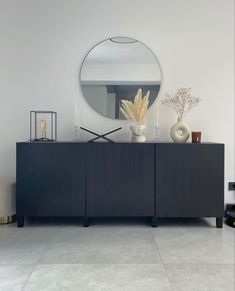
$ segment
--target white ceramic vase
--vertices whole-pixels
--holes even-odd
[[[179,117],[177,121],[171,128],[170,133],[171,137],[174,142],[185,143],[188,139],[190,136],[190,129],[187,124],[185,124],[184,120],[180,118]]]
[[[145,138],[144,133],[146,126],[141,124],[134,124],[136,125],[132,125],[131,124],[130,129],[132,133],[131,141],[134,142],[145,142],[146,140],[146,136]]]

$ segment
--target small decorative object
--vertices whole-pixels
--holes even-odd
[[[134,142],[144,142],[146,141],[146,137],[143,134],[146,127],[146,126],[142,124],[143,125],[139,124],[133,124],[135,125],[131,125],[130,127],[131,133],[132,131],[132,136],[131,141]]]
[[[93,142],[99,139],[103,139],[109,142],[114,142],[114,141],[106,137],[108,135],[117,131],[121,130],[123,128],[121,127],[120,127],[110,131],[103,134],[99,134],[93,131],[83,127],[79,127],[83,130],[92,134],[96,136],[96,137],[88,141],[89,142]]]
[[[191,95],[191,88],[180,88],[174,96],[170,96],[169,94],[166,94],[164,99],[162,100],[162,104],[165,105],[169,106],[174,108],[178,117],[178,119],[176,123],[171,127],[170,134],[173,141],[178,142],[186,142],[188,139],[190,135],[190,129],[184,122],[184,118],[187,113],[201,101],[199,98]]]
[[[136,142],[145,142],[146,138],[144,135],[144,131],[146,127],[143,123],[148,107],[149,101],[149,97],[150,91],[148,91],[146,95],[142,98],[142,89],[138,89],[137,93],[134,99],[134,104],[132,101],[126,100],[121,100],[122,103],[120,109],[122,113],[126,119],[132,119],[135,123],[136,124],[130,126],[130,129],[132,133],[132,136],[131,141]]]
[[[193,131],[192,134],[192,143],[201,143],[201,132],[199,131],[195,132],[197,131]]]
[[[30,141],[53,141],[57,140],[57,113],[53,111],[30,111]]]

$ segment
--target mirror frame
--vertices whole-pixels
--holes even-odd
[[[119,38],[127,38],[135,40],[131,43],[138,42],[148,49],[151,53],[156,61],[157,64],[159,68],[161,80],[160,86],[157,97],[156,97],[154,101],[148,108],[148,110],[156,103],[159,95],[160,95],[162,86],[163,78],[163,73],[161,65],[157,57],[153,51],[152,49],[151,49],[145,44],[143,42],[131,37],[125,36],[112,36],[107,38],[106,38],[92,46],[90,50],[86,53],[80,66],[79,75],[79,85],[82,95],[82,96],[86,103],[89,107],[92,110],[98,115],[108,119],[111,120],[125,122],[123,121],[128,121],[127,119],[123,119],[111,118],[95,110],[89,103],[85,97],[83,93],[81,81],[82,69],[85,62],[88,56],[93,49],[102,43],[108,40],[112,41],[112,39]]]

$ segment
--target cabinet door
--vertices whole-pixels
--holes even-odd
[[[223,216],[224,208],[224,148],[222,144],[158,144],[156,147],[156,215],[159,217],[204,217]]]
[[[34,216],[83,216],[85,212],[85,152],[83,144],[69,143],[19,143],[17,146],[17,215]]]
[[[88,161],[87,184],[87,216],[154,216],[154,145],[150,144],[112,143],[89,143],[87,157]]]

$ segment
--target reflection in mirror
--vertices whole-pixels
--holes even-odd
[[[125,119],[120,111],[121,99],[133,100],[138,89],[142,88],[144,95],[150,89],[149,106],[151,106],[157,97],[161,83],[161,74],[160,67],[156,58],[152,51],[144,45],[136,40],[124,37],[118,37],[106,40],[100,43],[89,52],[84,61],[81,69],[80,78],[80,82],[83,95],[90,106],[99,113],[109,118],[116,119]]]

